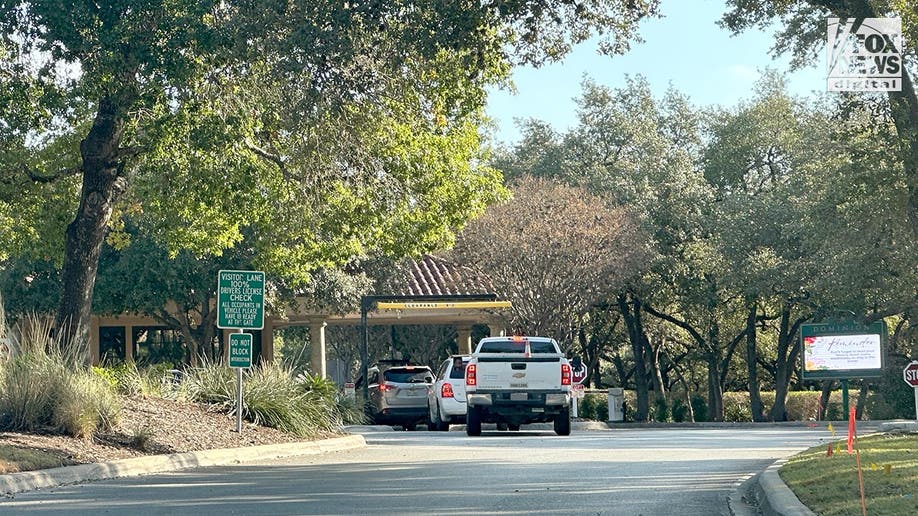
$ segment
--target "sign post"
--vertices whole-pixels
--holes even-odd
[[[906,383],[913,387],[915,396],[916,416],[916,421],[918,421],[918,361],[913,361],[905,366],[903,373],[903,377]]]
[[[236,432],[241,434],[243,400],[242,391],[243,369],[252,367],[253,344],[253,335],[243,333],[243,329],[264,329],[264,312],[265,274],[261,271],[221,270],[218,272],[217,327],[223,329],[234,329],[239,331],[229,335],[229,367],[236,369]]]

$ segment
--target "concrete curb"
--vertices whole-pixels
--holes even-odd
[[[758,480],[755,484],[755,495],[758,501],[758,508],[764,516],[815,516],[815,513],[805,506],[779,476],[778,470],[789,459],[779,459],[758,476]]]
[[[347,450],[367,446],[364,437],[360,435],[350,435],[342,437],[314,441],[235,448],[208,450],[175,454],[139,457],[100,463],[61,467],[44,470],[0,475],[0,495],[5,495],[68,484],[172,471],[190,468],[226,465],[256,460],[266,460],[285,457],[311,455],[335,451]]]

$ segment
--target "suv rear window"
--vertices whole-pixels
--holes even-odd
[[[391,368],[385,371],[384,376],[385,380],[394,383],[431,383],[433,380],[433,373],[426,367],[424,368]]]

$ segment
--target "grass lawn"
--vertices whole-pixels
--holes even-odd
[[[863,476],[867,515],[918,515],[918,434],[901,435],[876,435],[860,438],[855,446],[860,452],[860,459]],[[813,447],[789,460],[780,470],[780,476],[802,502],[819,515],[862,515],[859,488],[856,455],[847,453],[847,440],[832,442],[833,456],[827,456],[828,444]]]
[[[62,465],[60,458],[50,453],[37,450],[26,449],[7,445],[0,445],[0,474],[13,473],[58,467]]]

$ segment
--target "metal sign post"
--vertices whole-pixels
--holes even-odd
[[[236,370],[236,431],[241,434],[242,428],[242,419],[243,399],[242,395],[243,369],[251,367],[252,363],[252,351],[253,335],[244,333],[242,329],[238,329],[238,333],[229,334],[229,365]]]

